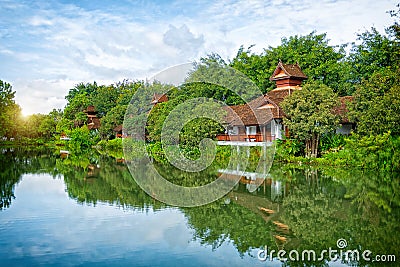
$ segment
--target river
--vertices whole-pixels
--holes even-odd
[[[63,154],[58,150],[17,148],[2,148],[0,156],[0,266],[7,266],[253,266],[383,266],[400,264],[400,228],[400,175],[395,174],[332,168],[312,168],[307,166],[282,165],[274,163],[270,171],[256,187],[252,178],[242,177],[237,185],[225,196],[209,204],[191,208],[173,207],[158,201],[143,191],[135,181],[123,160],[91,151],[80,154]],[[210,181],[219,174],[210,172],[185,174],[170,166],[155,163],[159,171],[174,181],[189,183],[198,180]]]

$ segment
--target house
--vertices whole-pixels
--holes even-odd
[[[355,127],[355,123],[350,121],[349,120],[347,115],[348,111],[347,104],[348,103],[353,101],[353,96],[344,96],[339,98],[340,102],[340,105],[334,109],[334,113],[340,116],[340,128],[339,126],[336,130],[336,134],[349,135],[351,132]]]
[[[277,66],[270,79],[276,83],[276,88],[264,95],[255,99],[247,104],[234,106],[225,107],[227,114],[225,119],[227,132],[217,136],[218,141],[239,141],[262,142],[270,142],[277,139],[282,139],[290,134],[287,126],[283,124],[283,119],[285,114],[280,105],[283,100],[297,90],[301,90],[301,83],[308,78],[302,71],[298,63],[294,64],[284,64],[280,61]],[[346,103],[352,99],[351,97],[341,97],[341,105],[334,110],[341,118],[342,125],[337,131],[338,133],[349,134],[354,125],[348,121],[346,114],[347,112]]]
[[[245,141],[268,142],[278,139],[282,139],[286,135],[288,135],[288,129],[283,123],[283,118],[285,115],[279,104],[288,96],[293,93],[293,91],[301,89],[301,82],[308,78],[302,71],[298,64],[284,64],[280,61],[270,79],[276,83],[276,88],[264,95],[244,105],[225,107],[229,114],[226,116],[227,128],[227,133],[216,136],[219,141]]]
[[[123,136],[123,125],[121,124],[117,126],[113,129],[114,134],[115,132],[115,137],[118,138],[122,138]]]
[[[97,117],[97,112],[94,106],[93,105],[89,105],[85,111],[84,109],[84,113],[86,113],[87,117],[87,125],[90,131],[91,130],[95,130],[100,128],[100,119],[101,118]]]

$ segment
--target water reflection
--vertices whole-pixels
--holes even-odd
[[[193,238],[205,246],[209,246],[216,251],[228,243],[232,244],[241,258],[248,254],[256,257],[255,251],[266,246],[275,249],[296,250],[311,249],[319,251],[336,246],[336,241],[340,238],[345,238],[348,243],[348,249],[368,249],[377,254],[397,254],[400,241],[396,234],[400,231],[399,221],[400,217],[399,176],[385,173],[368,173],[358,170],[322,169],[313,169],[306,166],[300,167],[274,165],[268,175],[257,173],[235,173],[217,166],[212,170],[200,173],[183,173],[171,166],[157,164],[156,168],[165,175],[169,175],[172,182],[190,184],[200,180],[211,181],[220,173],[224,172],[229,175],[241,175],[240,181],[230,193],[220,200],[200,207],[175,209],[182,213]],[[94,151],[78,154],[71,153],[66,157],[60,156],[59,151],[11,149],[3,149],[0,155],[1,166],[0,179],[1,209],[11,208],[15,199],[15,189],[23,174],[47,174],[55,178],[63,178],[68,196],[78,203],[93,206],[108,204],[120,207],[124,210],[157,211],[164,211],[170,208],[146,194],[134,181],[122,160],[100,155]],[[307,265],[323,265],[330,261],[326,256],[322,262],[308,262]],[[298,266],[300,263],[287,261],[286,266]],[[355,264],[364,265],[368,263],[361,261]]]

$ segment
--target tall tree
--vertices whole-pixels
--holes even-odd
[[[358,86],[354,96],[354,100],[349,106],[350,111],[349,116],[351,120],[357,123],[357,132],[363,135],[373,135],[382,134],[389,131],[394,135],[400,135],[400,70],[391,70],[389,67],[376,72],[367,80],[365,80]]]
[[[282,102],[282,106],[286,115],[284,122],[289,128],[293,135],[300,140],[305,142],[306,146],[306,150],[305,153],[307,157],[316,157],[318,153],[318,147],[320,136],[325,133],[331,132],[338,126],[339,120],[338,116],[333,113],[333,109],[339,104],[337,94],[329,87],[318,81],[311,81],[304,85],[302,89],[296,91]]]
[[[122,124],[124,120],[125,112],[126,114],[127,105],[118,105],[114,107],[106,114],[106,115],[101,118],[101,126],[99,130],[102,138],[109,138],[112,134],[113,136],[113,129],[117,126]]]
[[[332,88],[333,90],[341,95],[346,95],[352,92],[347,81],[348,66],[344,60],[346,55],[345,49],[346,45],[336,46],[329,45],[329,40],[325,34],[317,34],[312,31],[309,35],[301,36],[297,35],[281,39],[281,45],[274,47],[269,46],[264,52],[259,55],[253,54],[250,47],[245,51],[242,46],[238,52],[236,57],[231,61],[231,66],[237,69],[247,75],[265,92],[273,89],[275,85],[269,80],[271,74],[275,69],[277,63],[281,60],[285,63],[290,64],[299,63],[305,73],[312,79],[320,81]]]
[[[95,107],[99,117],[102,117],[114,107],[116,106],[118,97],[119,97],[120,93],[120,88],[115,86],[112,84],[113,85],[105,86],[99,86],[95,92],[91,95],[92,102]]]
[[[400,50],[399,43],[389,36],[379,33],[376,28],[370,28],[372,29],[358,35],[358,39],[361,43],[353,45],[349,58],[349,62],[351,67],[350,72],[350,79],[355,84],[361,83],[363,79],[368,80],[375,72],[384,70],[386,67],[397,66],[400,62]]]
[[[12,86],[8,83],[0,80],[0,136],[14,137],[17,132],[18,125],[16,123],[20,115],[21,110],[19,106],[15,103],[14,99],[15,95],[15,91],[12,91]]]

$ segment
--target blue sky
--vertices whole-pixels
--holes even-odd
[[[44,1],[0,0],[0,79],[11,83],[16,92],[16,101],[23,108],[23,114],[46,113],[55,108],[63,108],[66,103],[64,97],[76,83],[96,81],[100,84],[109,84],[126,79],[142,79],[149,78],[168,67],[193,61],[212,52],[220,54],[225,59],[234,57],[240,45],[248,46],[255,44],[253,51],[259,53],[266,47],[279,45],[282,37],[307,34],[314,30],[318,33],[327,33],[332,45],[356,41],[356,33],[360,33],[373,26],[383,33],[384,27],[392,24],[392,18],[385,12],[396,7],[393,0],[308,0],[292,1],[288,0],[252,1],[237,0],[209,1],[136,1],[132,0],[116,1],[70,1],[64,0]]]

